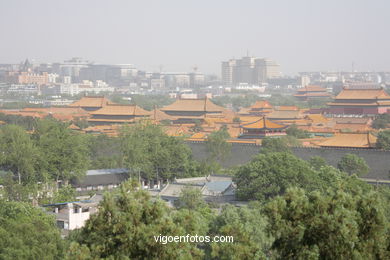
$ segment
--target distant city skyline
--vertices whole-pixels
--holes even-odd
[[[19,63],[27,58],[39,62],[62,62],[73,57],[78,57],[98,63],[115,64],[134,64],[137,68],[150,71],[190,71],[195,66],[203,73],[220,75],[221,62],[233,58],[240,58],[247,55],[262,58],[269,58],[279,63],[281,72],[286,75],[293,75],[301,71],[352,71],[352,65],[356,71],[390,71],[390,36],[387,32],[390,24],[386,14],[390,7],[390,1],[382,0],[366,1],[362,0],[326,1],[299,0],[295,1],[282,0],[274,1],[181,1],[177,0],[165,1],[96,1],[86,0],[82,1],[16,0],[0,2],[0,29],[2,33],[0,44],[0,63]]]

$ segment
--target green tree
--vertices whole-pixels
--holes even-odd
[[[123,156],[121,152],[121,139],[116,137],[110,137],[101,133],[100,135],[86,135],[85,137],[87,140],[91,164],[90,162],[90,169],[102,169],[119,168],[123,167]]]
[[[262,143],[260,152],[262,153],[275,152],[291,152],[290,146],[298,146],[301,144],[300,143],[295,137],[291,136],[287,136],[285,137],[281,137],[275,138],[267,137],[263,139],[262,138]]]
[[[347,173],[350,175],[355,174],[358,176],[363,176],[369,172],[369,168],[364,159],[354,154],[345,154],[338,163],[337,165],[338,169]]]
[[[281,197],[277,197],[267,204],[265,212],[270,222],[269,232],[275,239],[272,247],[276,259],[388,259],[390,255],[386,248],[388,244],[387,237],[389,225],[385,218],[381,200],[375,192],[352,194],[339,190],[325,193],[315,192],[306,193],[303,189],[291,188]]]
[[[293,123],[286,131],[287,135],[289,135],[299,139],[305,138],[309,138],[310,137],[310,133],[308,131],[300,129],[294,124]]]
[[[190,186],[183,188],[180,193],[179,198],[177,202],[177,207],[180,208],[185,208],[191,210],[197,210],[197,209],[205,207],[206,205],[201,192],[200,189],[195,188]]]
[[[310,158],[309,163],[312,168],[316,170],[318,170],[322,167],[326,166],[327,164],[324,158],[323,158],[319,156],[314,156]]]
[[[227,127],[223,127],[217,131],[212,132],[208,137],[207,140],[206,145],[209,152],[211,156],[210,155],[211,160],[215,160],[222,161],[228,156],[231,150],[231,144],[226,141],[230,138],[230,136],[226,128]]]
[[[0,160],[1,168],[5,170],[13,173],[15,177],[17,177],[19,184],[23,183],[24,184],[31,183],[35,181],[42,181],[42,178],[36,174],[36,168],[34,167],[39,159],[38,150],[25,130],[19,126],[13,125],[6,125],[0,129]]]
[[[123,157],[124,166],[142,173],[144,178],[153,179],[157,178],[170,179],[179,176],[193,176],[198,174],[197,170],[199,165],[192,158],[192,154],[190,149],[181,139],[169,136],[165,134],[160,126],[140,123],[136,125],[126,127],[122,130],[121,139],[121,150]]]
[[[245,165],[239,167],[235,175],[235,182],[237,185],[237,196],[242,199],[257,200],[263,201],[267,199],[284,193],[288,187],[295,186],[304,188],[310,190],[322,188],[322,183],[317,173],[312,169],[308,163],[300,159],[289,153],[269,153],[265,154],[260,154]]]
[[[377,139],[376,146],[377,148],[386,150],[390,150],[390,130],[387,130],[379,132]]]
[[[227,205],[222,210],[221,214],[216,217],[213,224],[210,232],[212,236],[216,235],[231,236],[233,237],[233,243],[210,243],[211,248],[210,253],[211,259],[261,259],[265,259],[268,251],[272,243],[272,238],[267,234],[266,230],[268,223],[266,219],[257,208],[244,206],[242,207],[236,207],[231,205]]]
[[[104,198],[100,205],[98,213],[94,215],[87,221],[85,226],[81,231],[77,242],[82,246],[77,248],[73,245],[74,249],[86,251],[84,245],[88,248],[93,259],[107,258],[112,259],[195,259],[202,257],[202,252],[191,243],[172,243],[162,244],[155,240],[155,237],[167,235],[171,236],[180,235],[186,235],[184,229],[175,223],[169,213],[170,211],[164,202],[160,200],[151,200],[147,192],[138,190],[132,183],[128,182],[121,185],[120,189],[115,194],[109,193],[105,194]]]
[[[27,203],[17,202],[5,202],[4,200],[0,200],[0,259],[8,260],[21,259],[61,259],[63,256],[63,243],[59,231],[54,222],[54,218],[38,208],[33,207]]]
[[[376,129],[384,129],[389,128],[390,120],[390,115],[388,114],[382,114],[380,115],[374,119],[373,124],[372,122],[372,127]]]
[[[39,122],[33,134],[34,140],[44,156],[43,157],[44,161],[42,165],[50,175],[52,180],[58,181],[59,180],[67,181],[76,177],[82,177],[85,173],[89,165],[88,156],[88,150],[84,137],[71,131],[67,126],[67,124],[53,120],[47,119]]]

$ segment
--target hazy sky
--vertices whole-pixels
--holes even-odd
[[[202,72],[220,74],[220,62],[231,58],[245,56],[248,50],[250,55],[274,59],[280,63],[282,72],[286,74],[293,74],[299,71],[330,70],[350,70],[354,61],[356,70],[390,70],[390,0],[271,0],[235,1],[221,0],[107,0],[103,1],[93,0],[0,0],[0,63],[17,63],[27,58],[42,62],[62,61],[71,57],[80,57],[100,63],[131,63],[140,69],[158,71],[161,65],[164,71],[189,71],[195,64]]]

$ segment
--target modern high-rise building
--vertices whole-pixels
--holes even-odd
[[[275,61],[268,59],[249,57],[247,56],[240,59],[231,59],[231,60],[222,62],[221,70],[223,84],[229,86],[233,86],[242,83],[260,85],[267,82],[268,78],[269,79],[277,78],[281,76],[280,71],[280,66]]]

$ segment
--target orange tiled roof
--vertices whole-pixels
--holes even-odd
[[[254,104],[249,108],[253,109],[257,109],[266,108],[271,109],[272,107],[272,105],[267,101],[256,101],[255,104]]]
[[[241,125],[242,128],[247,129],[283,129],[287,127],[286,125],[275,123],[269,120],[264,117],[262,117],[256,121],[251,123]]]
[[[279,106],[275,108],[277,109],[275,110],[282,111],[298,111],[299,109],[298,107],[294,106]]]
[[[302,117],[300,111],[296,110],[276,110],[272,112],[268,115],[268,118],[275,119],[275,120],[282,119],[298,119]]]
[[[3,113],[9,115],[16,115],[26,117],[43,118],[47,116],[47,114],[35,112],[34,111],[30,111],[8,110],[0,110],[0,113]]]
[[[174,102],[174,103],[164,107],[160,110],[165,111],[196,111],[215,112],[221,112],[225,110],[225,108],[216,105],[208,99],[206,98],[204,99],[179,99]]]
[[[314,122],[315,123],[325,123],[329,121],[330,120],[321,114],[307,114],[305,117],[305,118],[310,120]]]
[[[165,113],[159,109],[155,108],[155,109],[151,111],[151,116],[150,118],[156,121],[169,120],[177,120],[177,117],[172,116]]]
[[[380,89],[350,89],[344,88],[336,97],[335,99],[364,99],[381,99],[390,100],[390,95],[387,94],[382,88]]]
[[[253,122],[259,119],[259,116],[240,116],[239,118],[241,123],[248,123]]]
[[[135,122],[135,119],[134,118],[130,119],[100,119],[90,118],[86,120],[89,122],[105,122],[114,124],[117,123],[131,123]]]
[[[150,116],[152,113],[141,108],[135,105],[126,105],[110,104],[90,113],[93,115],[129,115],[140,116]]]
[[[369,133],[340,133],[322,142],[318,143],[319,146],[324,147],[341,147],[362,148],[370,148],[375,147],[375,145],[377,138],[371,134]]]
[[[109,101],[108,99],[103,96],[86,96],[84,97],[83,97],[79,100],[69,105],[71,107],[92,107],[96,108],[105,106]]]

